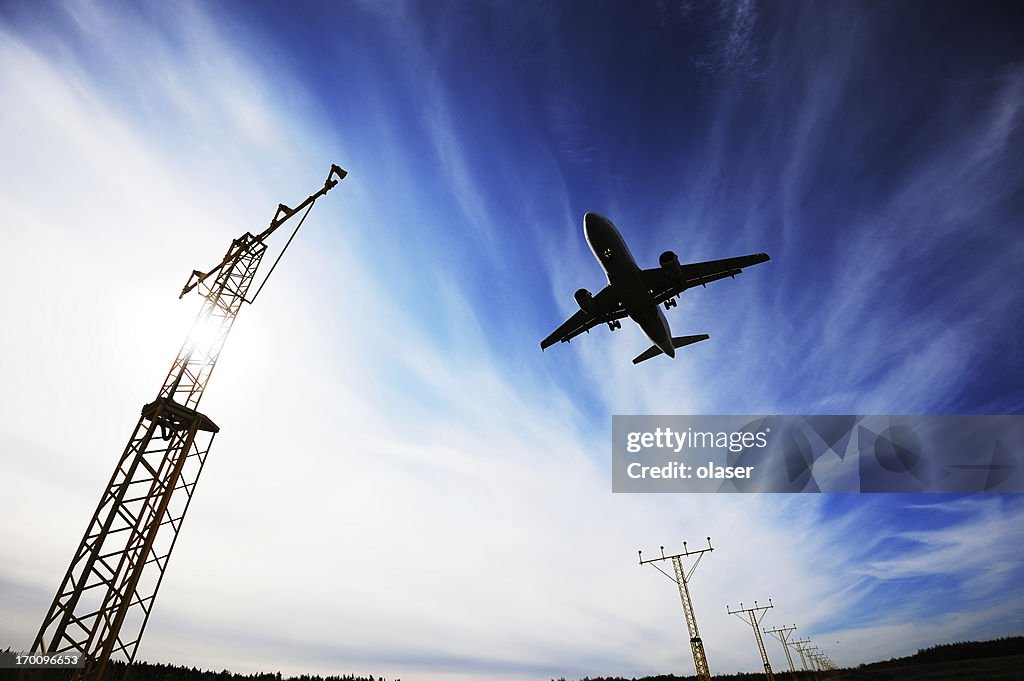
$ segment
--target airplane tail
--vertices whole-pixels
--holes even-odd
[[[672,343],[674,348],[678,348],[698,342],[709,339],[709,334],[700,334],[696,335],[677,337],[672,337]],[[664,353],[657,345],[653,345],[648,349],[633,359],[633,363],[637,364]]]

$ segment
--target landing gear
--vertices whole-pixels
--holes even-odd
[[[664,306],[666,310],[677,306],[678,302],[676,299],[672,298],[672,299],[667,300],[664,302]]]
[[[617,329],[621,328],[621,322],[618,320],[608,321],[608,325],[611,331],[615,331]]]

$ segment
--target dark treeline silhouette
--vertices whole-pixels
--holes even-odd
[[[862,681],[895,681],[902,678],[909,678],[908,668],[924,668],[928,665],[962,663],[968,661],[1019,656],[1023,659],[1012,666],[1017,670],[1024,661],[1024,635],[981,642],[972,641],[942,644],[920,650],[910,656],[860,665],[855,669],[837,670],[832,678]],[[111,662],[105,681],[388,681],[383,677],[347,675],[307,675],[284,677],[280,672],[268,673],[239,674],[225,670],[218,672],[165,664],[136,663],[129,668],[122,662]],[[636,678],[612,677],[585,677],[578,681],[696,681],[695,675],[681,676],[668,674]],[[48,669],[42,671],[37,681],[70,681],[71,670]],[[743,681],[763,681],[764,673],[714,674],[713,679]],[[0,666],[0,681],[18,681],[20,670]],[[13,663],[15,652],[9,648],[0,652],[0,662]],[[810,672],[797,672],[800,681],[818,678]],[[788,670],[776,669],[777,678],[790,678]],[[1005,678],[1001,676],[983,676],[979,671],[976,678]],[[564,677],[556,681],[566,681]]]
[[[886,662],[879,662],[861,666],[866,668],[898,662],[906,664],[925,664],[1017,655],[1024,655],[1024,636],[1015,636],[980,642],[973,641],[942,644],[919,650],[913,655],[903,658],[892,659]]]
[[[910,656],[861,665],[856,669],[837,670],[829,674],[829,678],[854,681],[897,681],[908,677],[904,670],[908,667],[922,667],[933,664],[952,663],[1013,656],[1024,656],[1024,635],[981,642],[962,642],[943,644],[920,650]],[[584,677],[578,681],[697,681],[695,675],[681,676],[670,674],[629,678],[621,677]],[[729,675],[715,674],[711,678],[723,681],[733,679],[737,681],[764,681],[764,673],[738,673]],[[786,667],[773,665],[776,679],[790,679],[791,675]],[[816,673],[797,671],[797,677],[802,681],[821,678]],[[963,676],[959,678],[1003,678],[999,676],[983,675],[980,671],[976,677]],[[567,681],[563,678],[551,681]]]
[[[351,674],[322,676],[305,674],[293,677],[284,677],[280,672],[268,673],[239,674],[224,670],[219,672],[200,670],[194,667],[177,666],[166,664],[134,663],[129,669],[123,662],[110,662],[104,681],[387,681],[386,677],[360,676]],[[40,681],[69,681],[72,671],[63,669],[44,669],[40,677]],[[0,667],[0,681],[17,681],[20,670]],[[9,648],[0,652],[0,661],[13,663],[16,652]]]
[[[625,677],[584,677],[578,681],[696,681],[696,676],[680,676],[669,674],[626,679]],[[735,679],[738,681],[764,681],[764,674],[755,674],[742,673],[731,675],[714,675],[713,679]],[[567,681],[563,678],[551,681]]]
[[[627,678],[623,677],[584,677],[578,681],[697,681],[696,675],[682,676],[669,674],[651,676]],[[764,681],[765,673],[756,673],[715,674],[711,677],[718,680],[755,681]],[[777,679],[791,679],[788,668],[783,671],[775,670]],[[799,680],[818,678],[811,673],[797,672]],[[553,679],[550,681],[566,681],[565,677],[558,679]],[[780,675],[784,673],[784,678]]]

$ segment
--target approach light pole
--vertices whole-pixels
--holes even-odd
[[[197,409],[228,334],[243,303],[251,303],[262,288],[262,283],[251,298],[246,297],[268,247],[265,240],[295,215],[306,209],[291,236],[295,236],[316,200],[332,189],[348,173],[333,164],[323,186],[293,209],[281,203],[268,227],[256,236],[249,231],[233,241],[222,261],[207,272],[193,270],[180,295],[198,288],[204,302],[155,399],[141,409],[141,415],[107,485],[32,645],[31,654],[78,655],[86,664],[74,670],[73,680],[102,680],[111,657],[120,656],[130,665],[134,660],[168,562],[218,426]],[[278,263],[274,262],[264,279],[264,284]]]
[[[775,681],[775,680],[760,632],[760,623],[767,611],[774,606],[769,598],[769,604],[766,606],[759,606],[755,600],[753,608],[744,608],[741,601],[739,610],[732,611],[727,604],[727,613],[736,615],[741,619],[752,626],[757,644],[762,660],[768,681]]]
[[[805,654],[804,645],[810,644],[811,640],[808,638],[804,638],[791,641],[790,645],[797,650],[800,656],[803,671],[810,671]]]
[[[811,662],[811,669],[814,671],[816,678],[821,679],[823,676],[822,671],[823,671],[819,655],[819,649],[817,645],[804,647],[804,649]]]
[[[690,638],[690,643],[698,681],[710,681],[710,674],[705,652],[698,628],[690,594],[688,584],[692,575],[704,554],[714,550],[711,544],[711,538],[707,537],[709,547],[691,552],[687,547],[687,542],[683,541],[683,552],[667,556],[664,552],[664,546],[660,547],[661,557],[646,560],[642,559],[642,551],[638,551],[640,565],[650,564],[677,585]],[[662,561],[672,561],[674,576],[667,573],[656,564]],[[697,556],[688,571],[685,567],[683,559],[692,556]]]
[[[763,630],[781,642],[784,650],[793,681],[797,681],[797,676],[787,642],[789,638],[796,629],[796,624],[788,627],[779,627]]]

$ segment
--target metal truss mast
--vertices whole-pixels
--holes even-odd
[[[772,629],[765,629],[764,632],[773,636],[782,644],[787,660],[793,681],[798,681],[797,675],[790,652],[788,642],[789,638],[796,629],[796,624],[789,626],[776,627]]]
[[[709,547],[694,551],[689,551],[685,540],[683,544],[684,552],[668,556],[664,552],[664,546],[660,547],[661,556],[653,559],[643,560],[642,551],[638,552],[641,565],[651,564],[663,574],[677,584],[687,626],[690,637],[690,643],[698,681],[710,681],[710,674],[706,656],[700,635],[689,591],[688,584],[691,577],[704,553],[713,551],[711,544],[711,538],[707,537]],[[654,563],[667,560],[672,561],[674,576],[670,575]],[[684,567],[683,558],[696,555],[696,559],[688,571]]]
[[[805,654],[805,647],[811,642],[810,639],[804,638],[790,641],[790,645],[798,651],[801,659],[802,671],[810,671],[810,668],[807,662],[807,658]]]
[[[727,606],[727,613],[736,615],[741,619],[751,625],[753,629],[756,641],[763,664],[767,681],[775,681],[775,679],[767,654],[760,631],[760,623],[768,609],[774,606],[769,598],[769,605],[759,607],[756,600],[752,608],[744,608],[741,601],[739,609],[734,611]]]
[[[122,658],[130,664],[134,660],[170,556],[218,427],[197,409],[228,334],[243,303],[253,302],[247,296],[266,250],[266,239],[296,214],[306,209],[295,230],[300,226],[316,200],[332,189],[348,173],[333,164],[322,188],[293,209],[281,204],[269,226],[257,236],[249,232],[234,240],[221,262],[207,272],[193,271],[180,297],[198,287],[203,299],[202,307],[155,400],[144,406],[138,422],[93,515],[32,646],[32,653],[77,653],[85,659],[85,667],[76,670],[74,679],[102,680],[110,658]]]

